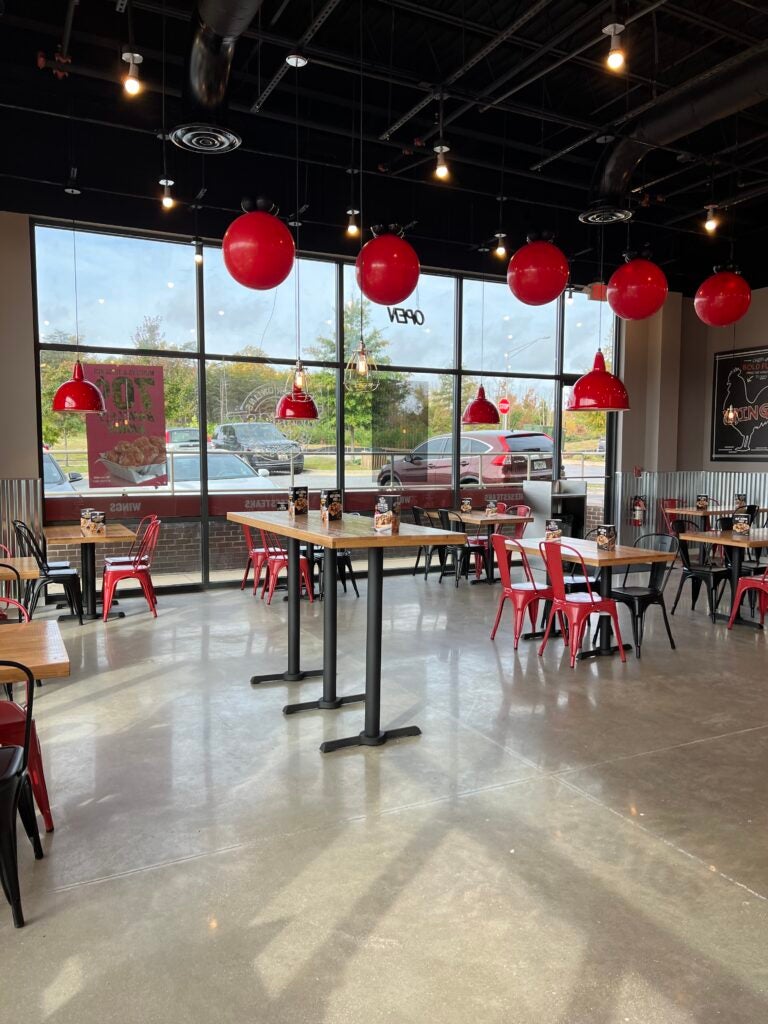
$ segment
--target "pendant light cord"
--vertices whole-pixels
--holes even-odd
[[[600,227],[600,285],[602,290],[603,285],[604,271],[604,228]],[[602,308],[604,299],[601,294],[599,306],[598,331],[598,351],[602,351]]]
[[[299,211],[300,205],[299,191],[300,187],[299,156],[299,70],[297,65],[295,71],[295,176],[296,204],[295,211],[296,249],[295,276],[295,305],[297,362],[301,361],[300,293],[300,261],[299,257],[300,243],[301,216]]]
[[[484,319],[485,297],[485,275],[481,279],[481,376],[484,369]]]
[[[72,227],[73,255],[74,296],[75,306],[76,349],[76,358],[79,363],[79,314],[78,291],[77,266],[76,237],[75,221],[73,218]]]
[[[360,219],[360,249],[361,253],[364,246],[363,181],[363,140],[364,118],[363,110],[364,90],[363,41],[363,0],[359,0],[359,126],[358,183]],[[364,297],[361,283],[360,288],[360,340],[363,344],[364,334]],[[362,283],[363,268],[361,263],[360,279]]]
[[[166,7],[165,0],[163,0],[162,9],[162,91],[161,108],[162,130],[162,148],[163,170],[163,178],[168,180],[167,165],[166,140],[167,135],[166,126]]]

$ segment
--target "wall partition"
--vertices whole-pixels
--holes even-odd
[[[613,318],[583,294],[542,307],[525,307],[500,280],[424,271],[413,294],[399,307],[376,306],[361,295],[352,266],[337,259],[303,256],[280,287],[264,293],[240,287],[227,273],[219,246],[205,245],[201,264],[190,242],[39,222],[34,228],[42,453],[47,521],[75,519],[84,504],[127,522],[156,511],[167,525],[161,567],[169,581],[204,583],[233,578],[245,564],[242,535],[225,521],[227,510],[274,508],[292,484],[308,486],[313,507],[322,488],[342,486],[347,510],[370,515],[380,489],[398,489],[405,508],[453,506],[466,494],[479,506],[488,499],[519,501],[526,480],[583,477],[589,481],[589,501],[602,510],[605,451],[605,417],[573,417],[561,412],[568,384],[591,364],[601,328],[613,355]],[[107,415],[82,418],[51,413],[54,390],[69,374],[77,348],[88,378],[95,380],[107,395]],[[319,419],[288,424],[275,421],[274,412],[299,351],[308,370]],[[362,339],[377,365],[376,387],[368,392],[344,388],[344,367]],[[499,426],[462,427],[461,413],[480,385],[503,412]]]

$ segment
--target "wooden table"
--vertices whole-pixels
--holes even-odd
[[[288,666],[286,672],[251,677],[252,685],[274,680],[296,681],[311,676],[323,676],[323,693],[320,700],[285,706],[286,714],[312,709],[333,709],[348,703],[365,700],[365,730],[354,736],[322,743],[319,749],[324,753],[351,746],[375,746],[397,737],[419,735],[421,730],[416,726],[381,731],[380,724],[383,571],[383,553],[385,548],[465,544],[465,534],[400,523],[400,533],[392,535],[374,533],[372,519],[363,517],[346,517],[341,521],[323,524],[319,512],[310,511],[307,515],[290,518],[287,512],[227,513],[228,520],[273,533],[288,538]],[[339,549],[368,550],[366,662],[365,693],[338,697],[336,689],[337,611],[337,553]],[[300,588],[299,565],[301,542],[324,548],[324,574],[323,669],[302,670],[300,663]]]
[[[730,531],[714,531],[703,533],[693,531],[679,534],[679,539],[693,543],[707,543],[731,547],[731,613],[733,609],[733,604],[743,563],[743,551],[750,549],[768,547],[768,529],[753,529],[747,534],[741,534]],[[748,626],[757,629],[763,628],[760,624],[743,618],[738,610],[733,624]],[[727,622],[731,616],[716,612],[716,619]]]
[[[513,525],[532,522],[534,518],[504,513],[489,514],[484,511],[461,512],[457,509],[455,514],[459,515],[464,524],[487,528],[488,544],[488,559],[487,584],[493,584],[495,580],[494,564],[495,560],[493,547],[491,539],[498,526]]]
[[[600,569],[599,585],[601,597],[610,598],[612,587],[612,570],[616,566],[642,565],[657,562],[672,562],[676,556],[674,552],[662,552],[631,546],[617,545],[613,551],[607,551],[598,547],[594,541],[568,537],[562,539],[561,545],[564,549],[563,556],[566,561],[570,560],[568,548],[574,549],[580,553],[585,564]],[[611,655],[619,651],[619,647],[611,644],[612,628],[608,615],[601,615],[599,629],[599,647],[580,652],[577,658],[581,659]],[[516,542],[529,554],[539,555],[539,544],[544,543],[544,538],[525,538]],[[631,650],[632,645],[627,643],[623,644],[624,650]]]
[[[106,534],[82,535],[79,524],[73,525],[44,527],[44,534],[48,544],[80,544],[81,553],[82,583],[84,606],[84,618],[95,619],[100,617],[97,611],[95,545],[112,543],[131,542],[136,538],[136,533],[120,523],[107,523]],[[124,612],[116,612],[113,617],[124,617]]]
[[[7,567],[14,568],[22,580],[34,580],[39,578],[39,569],[36,560],[31,557],[8,557],[0,556],[0,581],[7,581],[16,582],[16,574]]]
[[[0,660],[12,660],[27,666],[36,679],[70,676],[70,665],[68,655],[57,623],[50,620],[34,620],[27,623],[11,623],[0,626]],[[23,681],[25,677],[11,669],[0,668],[0,683]]]
[[[739,513],[747,512],[745,508],[738,509],[732,508],[722,508],[712,505],[705,509],[699,509],[695,507],[676,508],[668,508],[665,510],[669,515],[671,519],[682,517],[696,516],[705,519],[725,516],[729,517]],[[757,513],[760,514],[768,513],[768,508],[758,508]]]

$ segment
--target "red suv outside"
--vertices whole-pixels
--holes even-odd
[[[553,440],[544,432],[496,430],[463,431],[460,438],[460,485],[483,484],[498,485],[518,482],[526,479],[539,480],[552,480]],[[379,486],[440,485],[450,485],[452,473],[452,435],[440,435],[424,442],[407,456],[396,458],[382,467],[377,480]]]

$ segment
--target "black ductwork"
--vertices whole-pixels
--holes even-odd
[[[173,129],[171,139],[177,146],[190,151],[209,154],[229,152],[238,147],[242,141],[238,135],[226,127],[227,95],[232,63],[237,40],[248,27],[264,0],[199,0],[192,22],[192,35],[186,67],[184,95],[184,123]]]
[[[743,58],[729,61],[716,67],[705,77],[699,77],[689,88],[683,87],[659,101],[658,105],[631,127],[631,137],[621,139],[609,149],[598,168],[594,192],[595,198],[589,210],[579,216],[584,223],[607,223],[625,221],[632,217],[628,196],[632,177],[637,166],[650,149],[671,144],[698,130],[768,99],[768,50],[764,44],[758,51],[748,51]]]

